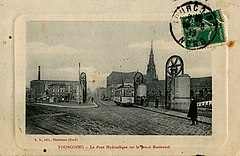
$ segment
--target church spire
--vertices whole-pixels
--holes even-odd
[[[154,61],[153,46],[153,41],[151,41],[151,48],[149,57],[149,61],[147,69],[147,74],[150,78],[150,79],[154,80],[157,79],[156,74],[156,70]]]
[[[151,52],[153,52],[153,39],[151,42]]]

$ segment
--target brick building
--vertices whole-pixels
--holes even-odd
[[[195,97],[197,101],[203,101],[212,100],[212,77],[203,77],[199,78],[191,78],[190,81],[190,95],[191,97]]]
[[[138,72],[121,72],[113,71],[107,78],[107,87],[108,87],[112,85],[116,85],[124,83],[132,83],[134,82],[133,77],[134,79],[134,75]]]
[[[77,89],[79,85],[79,82],[77,81],[71,81],[53,80],[32,80],[30,83],[30,89],[31,101],[34,102],[42,101],[46,101],[47,99],[54,98],[57,100],[64,98],[66,98],[69,100],[76,100],[77,96]]]

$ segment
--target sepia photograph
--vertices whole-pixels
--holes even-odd
[[[168,21],[36,21],[26,22],[26,68],[25,129],[25,135],[167,135],[212,136],[212,105],[215,105],[212,101],[212,54],[208,52],[196,51],[192,50],[188,51],[175,43],[170,33]]]
[[[215,1],[199,0],[195,1],[177,0],[148,1],[130,0],[115,1],[107,0],[102,1],[96,0],[87,1],[77,0],[46,1],[42,0],[22,1],[9,0],[0,2],[1,22],[0,36],[1,62],[1,116],[0,155],[47,155],[120,156],[199,155],[240,155],[239,137],[240,117],[238,99],[240,92],[238,85],[239,71],[238,63],[240,57],[239,20],[238,16],[240,3],[235,0],[231,1]]]

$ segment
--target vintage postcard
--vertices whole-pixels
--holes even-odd
[[[141,3],[142,8],[136,7],[136,13],[129,13],[129,6],[135,2],[126,2],[123,8],[127,8],[126,13],[120,12],[116,13],[105,11],[93,13],[79,13],[60,11],[56,13],[49,11],[44,12],[19,14],[14,21],[13,68],[13,103],[14,111],[12,115],[14,120],[13,135],[18,149],[14,154],[20,153],[26,155],[152,155],[210,155],[215,153],[213,149],[220,149],[215,154],[222,154],[221,149],[229,139],[229,94],[228,81],[229,59],[228,52],[234,45],[238,45],[238,41],[232,38],[229,28],[229,8],[223,7],[223,2],[197,1],[165,1],[155,6],[153,11],[144,13],[144,7],[148,2]],[[232,151],[226,150],[227,155]],[[73,4],[69,5],[74,8]]]

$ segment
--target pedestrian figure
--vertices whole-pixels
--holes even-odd
[[[198,124],[198,120],[197,119],[198,115],[197,110],[197,103],[195,99],[191,99],[191,103],[190,104],[188,113],[187,118],[188,116],[191,120],[192,122],[192,126],[193,124],[194,126],[196,121],[196,124]]]
[[[92,97],[91,99],[93,103],[94,99],[94,98]]]
[[[157,95],[155,102],[155,108],[158,108],[159,102],[159,97]]]
[[[143,106],[146,107],[148,106],[147,98],[144,96],[143,97]]]

